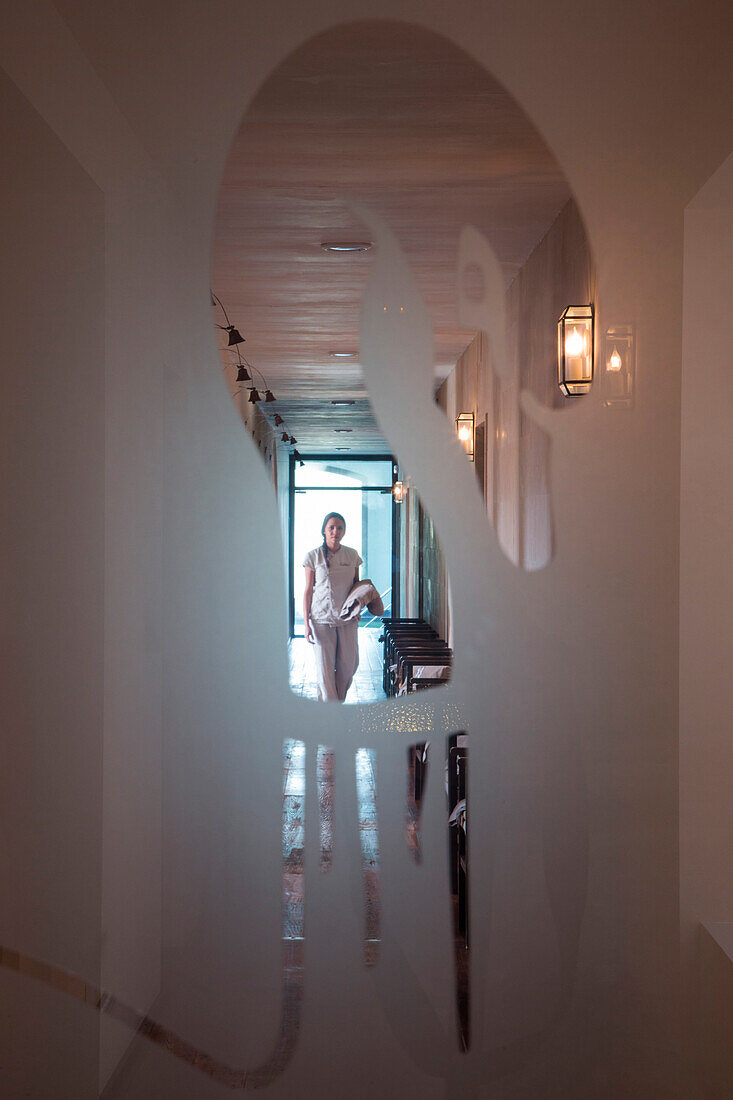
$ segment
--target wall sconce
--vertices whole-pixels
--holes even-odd
[[[558,384],[566,397],[575,397],[588,393],[593,379],[594,351],[594,312],[593,305],[570,305],[564,310],[558,322]]]
[[[402,481],[395,481],[393,484],[393,499],[396,504],[401,504],[404,499],[404,485]]]
[[[602,382],[603,402],[605,406],[621,406],[630,407],[633,401],[634,366],[635,352],[633,326],[628,325],[613,325],[607,329],[604,341],[604,365]]]
[[[468,457],[472,462],[474,459],[474,412],[462,413],[456,417],[456,430],[458,438]]]

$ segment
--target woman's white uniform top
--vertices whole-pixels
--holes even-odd
[[[322,545],[308,552],[303,562],[303,566],[312,569],[315,574],[315,582],[311,606],[311,618],[316,622],[336,626],[345,624],[339,617],[339,613],[353,585],[356,568],[362,564],[362,560],[357,551],[342,545],[335,554],[330,554],[330,568],[326,558],[326,551]]]

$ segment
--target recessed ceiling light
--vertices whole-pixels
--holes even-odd
[[[362,241],[329,241],[321,243],[321,247],[324,251],[331,252],[363,252],[369,250],[372,246],[372,242]]]
[[[352,351],[331,351],[330,353],[331,357],[338,358],[356,358],[357,353]]]
[[[355,400],[343,399],[332,399],[331,404],[335,406],[341,407],[352,406],[355,404]]]

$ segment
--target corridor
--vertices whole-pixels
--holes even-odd
[[[216,2],[57,0],[5,5],[0,106],[4,279],[0,481],[2,545],[0,1100],[217,1100],[256,1088],[277,1099],[716,1100],[733,1096],[733,676],[733,452],[731,371],[733,258],[733,4],[715,0],[416,4]],[[318,703],[312,624],[322,625],[320,681],[347,706]],[[361,598],[382,620],[354,635]],[[331,632],[351,622],[337,671]]]

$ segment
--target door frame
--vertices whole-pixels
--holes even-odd
[[[397,479],[398,467],[393,455],[386,453],[350,453],[346,455],[342,452],[335,451],[296,455],[291,452],[289,456],[288,477],[288,602],[289,638],[295,638],[294,567],[294,519],[296,486],[295,485],[295,462],[325,461],[330,460],[335,462],[354,461],[389,461],[392,467],[391,548],[391,560],[392,609],[399,608],[399,585],[400,581],[399,558],[399,515],[394,493],[394,485]],[[386,491],[389,485],[369,487],[375,491],[379,490]],[[355,488],[347,491],[363,491]],[[307,488],[319,488],[315,486]]]

